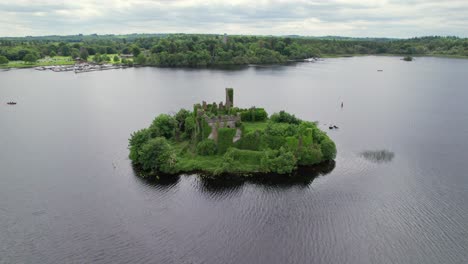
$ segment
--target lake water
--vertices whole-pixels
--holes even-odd
[[[468,263],[468,60],[436,58],[419,58],[409,63],[394,57],[356,57],[324,60],[320,62],[268,67],[249,67],[233,70],[137,68],[77,74],[69,73],[39,72],[31,69],[0,71],[0,263],[327,263]],[[190,174],[157,182],[145,181],[135,176],[128,159],[127,140],[131,132],[147,126],[159,113],[172,113],[183,107],[190,109],[195,102],[224,100],[224,87],[235,87],[235,105],[243,107],[264,106],[269,113],[284,109],[304,119],[317,120],[337,144],[338,152],[335,166],[322,173],[311,171],[306,179],[296,181],[212,183]],[[328,130],[328,123],[340,126],[339,130]],[[10,100],[19,102],[16,106],[5,105]]]

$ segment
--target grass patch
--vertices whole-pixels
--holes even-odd
[[[10,61],[6,64],[0,64],[0,68],[29,68],[43,66],[49,66],[70,65],[74,65],[76,61],[69,56],[55,56],[53,57],[46,57],[38,60],[34,63],[27,63],[23,61]],[[108,54],[110,61],[106,62],[100,62],[107,64],[121,64],[121,59],[119,56],[119,61],[114,61],[114,56],[119,54]],[[87,61],[91,63],[93,62],[94,55],[90,55]]]
[[[23,61],[10,61],[8,64],[0,65],[0,68],[27,68],[41,66],[65,65],[71,65],[75,64],[75,62],[71,57],[67,56],[56,56],[52,58],[48,57],[41,59],[34,63],[27,63]]]
[[[222,155],[205,156],[195,155],[186,154],[186,155],[179,156],[179,159],[177,163],[177,169],[182,172],[199,171],[203,171],[211,173],[214,173],[221,163],[222,163],[223,157]]]
[[[267,126],[267,122],[265,121],[261,122],[243,122],[245,134],[246,133],[252,132],[257,130],[264,131]]]

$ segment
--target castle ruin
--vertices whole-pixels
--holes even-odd
[[[224,103],[222,101],[218,104],[214,103],[212,104],[207,104],[204,100],[201,105],[199,104],[194,105],[194,109],[195,109],[198,117],[203,118],[206,122],[211,128],[211,132],[207,138],[217,141],[219,128],[231,128],[236,129],[237,125],[241,120],[240,113],[231,114],[231,110],[234,106],[233,93],[233,88],[226,88],[225,91],[226,95],[226,99]],[[237,129],[236,134],[234,138],[234,142],[240,139],[241,133],[240,129]]]

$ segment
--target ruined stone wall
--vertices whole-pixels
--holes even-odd
[[[235,116],[230,115],[232,116],[223,116],[208,118],[210,117],[205,117],[205,119],[208,124],[212,129],[210,135],[207,137],[216,141],[217,141],[218,128],[225,128],[223,127],[232,128],[236,128],[236,123],[241,121],[239,120],[241,120],[239,115]]]

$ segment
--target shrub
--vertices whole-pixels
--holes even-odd
[[[151,132],[151,136],[154,137],[164,137],[168,139],[173,138],[175,134],[175,131],[177,123],[174,117],[171,116],[166,114],[162,114],[157,117],[154,120],[149,128]]]
[[[336,146],[334,142],[330,139],[327,137],[326,139],[322,140],[322,142],[320,143],[322,154],[323,152],[323,158],[326,160],[332,160],[336,158]]]
[[[205,156],[214,155],[216,152],[216,144],[213,140],[209,139],[205,139],[197,144],[196,149],[197,154]]]
[[[263,152],[263,156],[261,159],[261,166],[265,172],[270,172],[282,174],[290,173],[297,168],[296,167],[297,162],[295,157],[292,152],[288,151],[282,147],[279,151],[269,150]]]
[[[0,55],[0,64],[7,64],[9,61],[5,56]]]
[[[268,122],[268,123],[264,131],[264,135],[261,141],[263,147],[267,147],[273,149],[278,149],[286,144],[286,137],[297,137],[298,127],[299,126],[285,123],[280,123]]]
[[[324,132],[317,128],[313,128],[312,130],[312,134],[313,142],[318,143],[320,144],[324,139],[328,138],[328,137],[325,132]]]
[[[309,146],[312,144],[313,140],[313,129],[308,127],[306,124],[302,123],[299,126],[298,130],[300,145],[303,146]]]
[[[150,130],[145,128],[140,130],[133,133],[132,134],[130,139],[129,140],[129,146],[130,152],[129,157],[132,162],[137,163],[138,163],[139,159],[139,153],[142,147],[150,138]]]
[[[413,59],[414,58],[410,56],[406,56],[402,59],[405,61],[412,61]]]
[[[290,136],[295,136],[298,132],[298,127],[299,126],[285,123],[280,123],[268,122],[268,123],[265,129],[265,134],[277,136],[287,137]]]
[[[244,134],[243,134],[240,140],[236,142],[236,147],[240,149],[253,150],[259,150],[260,148],[261,136],[260,132],[256,131],[248,133]]]
[[[296,153],[297,161],[299,165],[308,166],[308,165],[312,165],[320,163],[323,159],[323,155],[321,150],[318,145],[314,146],[300,147]]]
[[[30,63],[35,63],[38,59],[39,58],[35,55],[31,53],[29,53],[25,55],[23,59],[25,62]]]
[[[262,137],[262,147],[267,148],[274,149],[278,149],[285,145],[286,143],[286,138],[283,136],[275,135],[271,135],[267,134]]]
[[[297,137],[291,136],[286,138],[286,145],[288,149],[292,151],[296,151],[297,150],[299,146],[299,141]]]
[[[99,63],[103,61],[103,59],[100,53],[96,53],[93,57],[93,61],[97,63]]]
[[[268,115],[266,111],[262,108],[254,108],[254,107],[247,110],[242,110],[241,113],[241,120],[244,121],[251,122],[260,121],[264,121],[267,119]]]
[[[136,64],[143,65],[145,64],[147,60],[146,56],[142,53],[140,53],[137,57],[136,55],[135,62]]]
[[[284,111],[280,111],[279,113],[273,113],[275,114],[271,115],[270,120],[276,123],[284,123],[295,124],[297,125],[301,123],[301,120],[295,117],[295,115],[290,114]]]
[[[177,113],[174,118],[176,119],[177,123],[177,128],[182,132],[186,131],[185,130],[185,121],[187,117],[191,116],[191,114],[188,110],[184,109],[180,109]]]
[[[210,134],[211,134],[212,130],[211,126],[209,125],[205,119],[206,118],[202,118],[201,121],[201,127],[202,125],[201,134],[202,138],[200,139],[207,139]]]
[[[243,150],[233,148],[229,148],[223,156],[222,163],[216,171],[217,174],[223,173],[231,173],[246,172],[254,170],[255,171],[260,171],[260,166],[258,166],[259,161],[261,160],[265,153],[261,151]]]
[[[139,154],[139,164],[141,164],[144,170],[154,173],[156,172],[171,173],[175,172],[175,168],[177,160],[176,155],[171,146],[168,142],[166,138],[162,137],[155,137],[157,138],[150,139],[147,143],[143,145]]]
[[[263,152],[259,151],[249,150],[243,150],[235,148],[229,148],[229,149],[225,155],[227,154],[232,156],[235,161],[239,161],[242,164],[257,164],[261,159],[263,155]]]
[[[194,131],[195,133],[195,121],[193,117],[191,116],[189,116],[185,119],[184,124],[184,130],[183,137],[187,139],[191,139],[193,136]]]
[[[218,153],[220,154],[224,154],[228,149],[230,147],[233,145],[233,139],[236,133],[236,129],[226,128],[219,128],[218,131],[218,140],[217,145]]]
[[[227,172],[234,172],[238,166],[237,164],[238,164],[235,160],[235,150],[234,148],[230,148],[223,156],[222,162],[219,167],[215,172],[215,174],[219,174]]]

